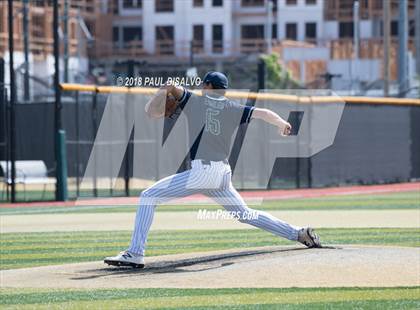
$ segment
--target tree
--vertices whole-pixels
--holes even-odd
[[[266,67],[266,77],[267,75],[266,84],[268,89],[277,89],[298,88],[302,88],[299,82],[292,77],[290,71],[283,67],[279,61],[279,57],[277,53],[271,53],[273,54],[265,55],[261,56],[261,58],[264,62]]]

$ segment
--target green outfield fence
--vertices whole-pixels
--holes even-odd
[[[311,158],[278,158],[275,163],[268,188],[296,188],[337,186],[349,184],[370,184],[400,182],[420,179],[420,99],[349,97],[340,97],[347,103],[333,145]],[[147,184],[138,181],[132,178],[133,147],[134,143],[132,136],[115,186],[111,186],[111,179],[103,176],[93,181],[90,188],[80,188],[79,184],[83,175],[109,93],[124,93],[153,94],[157,88],[131,88],[73,84],[61,84],[63,109],[62,114],[63,128],[66,133],[67,165],[69,190],[69,198],[74,199],[80,196],[115,196],[138,195]],[[54,177],[55,162],[54,155],[54,103],[49,101],[16,104],[16,160],[44,160],[52,177]],[[277,102],[292,102],[304,104],[321,104],[337,100],[330,97],[310,97],[265,93],[227,92],[228,97],[252,100],[261,99]],[[9,151],[8,130],[8,102],[4,99],[0,103],[0,160],[7,160]],[[41,189],[37,187],[27,188],[25,198],[19,186],[18,191],[18,200],[41,200]],[[244,179],[235,184],[240,189],[253,189],[253,183],[248,179]],[[54,188],[49,187],[44,199],[54,200]],[[7,201],[6,187],[1,187],[0,200]],[[156,174],[149,177],[152,182],[162,176]]]

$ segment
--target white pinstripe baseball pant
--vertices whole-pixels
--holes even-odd
[[[250,219],[243,218],[239,219],[240,222],[249,224],[290,240],[297,240],[300,227],[293,226],[278,219],[266,212],[254,210],[247,207],[243,199],[232,185],[231,180],[231,167],[223,162],[212,162],[208,165],[204,164],[199,160],[193,160],[191,169],[165,178],[159,181],[141,193],[140,199],[140,205],[137,211],[135,222],[135,226],[130,246],[128,250],[133,253],[144,255],[145,247],[148,234],[153,218],[156,205],[166,202],[173,199],[185,197],[194,194],[201,193],[210,197],[216,202],[224,207],[228,211],[241,213],[255,212],[256,216]]]

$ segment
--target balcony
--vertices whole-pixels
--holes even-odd
[[[127,42],[121,45],[114,42],[99,41],[95,41],[92,46],[89,47],[88,51],[89,57],[100,58],[105,58],[118,56],[119,57],[137,57],[144,56],[146,53],[143,47],[143,42],[137,40],[133,41]]]
[[[193,40],[192,45],[193,53],[196,54],[203,54],[204,52],[204,40]]]
[[[175,53],[175,44],[174,40],[157,40],[155,43],[155,54],[158,55],[174,55]]]
[[[266,51],[267,43],[265,39],[241,39],[240,42],[240,52],[243,54],[262,53]]]
[[[223,47],[223,41],[221,40],[213,40],[212,43],[212,53],[217,54],[219,54],[223,53],[224,48]]]
[[[235,0],[237,1],[232,1],[233,3],[233,13],[234,15],[245,16],[263,16],[267,14],[266,0]],[[277,11],[277,1],[275,0],[270,0],[268,1],[272,1],[272,10],[275,15]]]
[[[191,50],[191,41],[157,40],[151,44],[147,44],[143,41],[131,41],[124,44],[120,44],[113,42],[96,40],[92,44],[88,46],[88,56],[92,58],[103,58],[122,57],[131,58],[176,57],[183,59],[189,59]],[[238,42],[218,40],[205,41],[203,40],[193,40],[192,45],[194,57],[203,58],[209,58],[222,56],[235,57],[242,54],[258,54],[266,52],[267,44],[265,39],[243,39]],[[145,45],[153,45],[155,49],[153,53],[145,49]],[[273,51],[279,43],[278,40],[272,40]]]
[[[155,12],[157,13],[174,12],[174,0],[155,0]]]

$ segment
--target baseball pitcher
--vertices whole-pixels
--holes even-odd
[[[243,199],[233,186],[231,181],[232,173],[228,160],[233,135],[240,124],[248,124],[252,119],[259,119],[277,127],[279,134],[285,136],[291,133],[291,125],[271,110],[242,105],[227,99],[224,95],[228,85],[227,77],[223,73],[211,71],[206,74],[203,80],[202,95],[197,95],[180,86],[169,85],[162,88],[157,93],[145,106],[145,110],[150,118],[177,118],[181,113],[187,117],[190,143],[191,147],[190,151],[191,169],[164,178],[142,192],[140,198],[140,204],[137,211],[134,230],[129,248],[114,257],[108,257],[103,261],[109,265],[143,268],[146,243],[148,234],[152,223],[156,206],[174,199],[200,193],[212,198],[215,202],[223,206],[227,211],[236,213],[240,222],[252,225],[289,240],[297,241],[308,247],[321,247],[319,238],[311,227],[303,228],[291,225],[265,212],[251,209],[246,205]],[[253,214],[252,217],[245,214]]]

